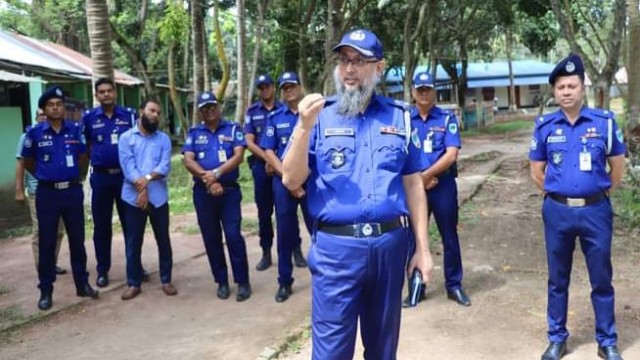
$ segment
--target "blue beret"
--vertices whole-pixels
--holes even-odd
[[[269,74],[263,74],[259,76],[258,76],[255,82],[255,86],[258,87],[259,87],[262,85],[270,85],[274,84],[273,80]]]
[[[206,105],[211,104],[217,104],[217,99],[215,95],[211,92],[204,92],[199,95],[197,101],[197,107],[200,108]]]
[[[298,75],[294,72],[284,72],[279,78],[279,88],[280,88],[285,84],[290,83],[300,85],[300,81]]]
[[[434,83],[433,78],[430,73],[426,72],[420,72],[415,75],[413,79],[413,84],[416,89],[423,87],[427,87],[434,88]]]
[[[40,97],[38,101],[38,107],[43,110],[45,106],[47,101],[51,99],[56,98],[62,99],[63,103],[65,99],[64,93],[62,89],[59,85],[54,85],[50,87],[40,96]]]
[[[557,77],[562,76],[567,76],[578,75],[583,82],[585,69],[582,60],[579,55],[573,53],[568,56],[559,62],[552,71],[549,76],[549,84],[554,85]]]
[[[383,59],[383,46],[377,37],[374,33],[364,29],[359,29],[345,34],[342,38],[340,43],[333,48],[333,52],[339,52],[342,47],[350,47],[357,51],[364,56],[368,58]]]

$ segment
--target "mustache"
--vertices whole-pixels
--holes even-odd
[[[339,69],[337,66],[334,71],[334,81],[336,88],[336,92],[338,96],[338,113],[347,116],[355,116],[362,112],[372,96],[375,90],[375,86],[380,76],[376,73],[373,74],[354,89],[347,89],[344,83],[345,81],[358,80],[359,78],[352,76],[347,76],[343,79],[340,78],[339,73]]]

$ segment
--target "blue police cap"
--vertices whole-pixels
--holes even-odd
[[[40,96],[40,97],[38,101],[38,107],[42,109],[44,109],[45,106],[47,101],[51,99],[56,98],[62,99],[63,103],[65,99],[64,93],[62,89],[59,85],[54,85],[50,87]]]
[[[582,60],[579,55],[573,53],[568,56],[559,62],[549,75],[549,84],[554,85],[557,77],[561,76],[565,76],[578,75],[583,82],[585,69]]]
[[[274,83],[273,80],[269,74],[262,74],[256,78],[255,85],[256,87],[260,87],[262,85],[271,85]]]
[[[217,99],[215,95],[211,92],[204,92],[199,95],[197,101],[197,108],[201,108],[206,105],[211,104],[217,104]]]
[[[374,33],[364,29],[359,29],[347,33],[343,36],[340,43],[333,48],[333,52],[339,52],[341,48],[346,47],[352,48],[367,58],[383,59],[383,46],[377,37]]]
[[[415,89],[417,89],[423,87],[427,87],[434,88],[434,83],[433,78],[430,73],[426,72],[419,72],[414,76],[413,81],[413,85]]]
[[[294,72],[284,72],[279,78],[279,87],[280,89],[283,85],[288,83],[300,85],[300,81],[298,75]]]

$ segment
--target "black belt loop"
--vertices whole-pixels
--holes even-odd
[[[606,198],[608,196],[603,192],[602,192],[595,195],[587,197],[582,198],[578,198],[566,197],[553,193],[547,193],[545,197],[548,197],[556,202],[566,205],[570,207],[582,207],[590,205],[598,202]]]
[[[388,222],[382,223],[373,222],[369,223],[360,223],[345,225],[334,225],[326,223],[318,223],[317,227],[317,231],[334,235],[352,237],[356,238],[377,237],[403,226],[403,222],[398,218]]]

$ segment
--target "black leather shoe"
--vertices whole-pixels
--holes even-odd
[[[272,261],[271,254],[269,253],[265,253],[256,266],[256,270],[259,271],[263,271],[267,269],[272,265]]]
[[[105,287],[109,285],[109,279],[107,274],[99,274],[96,280],[96,285],[99,287]]]
[[[39,309],[44,311],[49,310],[52,306],[52,294],[50,293],[46,293],[42,292],[39,300],[37,305]]]
[[[618,350],[616,345],[612,345],[610,346],[601,347],[599,345],[597,353],[599,357],[604,359],[607,360],[623,360]]]
[[[550,342],[550,344],[542,355],[540,360],[559,360],[565,355],[567,351],[566,346],[566,342]]]
[[[280,303],[285,301],[289,298],[292,293],[291,285],[283,284],[281,284],[279,288],[275,297],[275,301]]]
[[[294,263],[296,267],[301,268],[307,267],[307,262],[304,257],[302,251],[300,247],[295,247],[293,253],[293,257]]]
[[[56,265],[55,268],[55,273],[58,275],[63,275],[67,273],[67,270]]]
[[[459,305],[466,306],[471,306],[471,302],[468,296],[467,296],[462,288],[458,288],[460,289],[448,290],[447,291],[447,295],[448,299],[456,301]]]
[[[149,282],[150,280],[150,276],[148,272],[144,269],[143,268],[142,274],[143,272],[142,277],[142,281],[145,282]]]
[[[236,301],[238,302],[242,302],[250,298],[250,297],[252,293],[251,287],[249,283],[245,283],[247,284],[239,284],[238,287],[238,291],[236,297]]]
[[[219,284],[217,292],[217,297],[220,299],[228,299],[230,295],[230,289],[228,284]]]
[[[97,299],[99,296],[99,291],[93,289],[88,283],[83,286],[79,288],[77,288],[77,296],[82,297],[89,297],[93,299]]]

